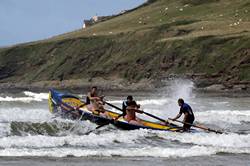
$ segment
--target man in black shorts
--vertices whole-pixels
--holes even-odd
[[[175,117],[176,118],[170,119],[174,121],[181,117],[181,116],[183,112],[184,116],[183,123],[189,123],[190,124],[185,124],[183,126],[183,131],[187,131],[190,130],[191,126],[192,125],[188,125],[191,124],[193,124],[195,118],[191,107],[187,104],[185,103],[183,99],[179,99],[178,102],[179,107],[180,105],[180,110],[179,114]]]

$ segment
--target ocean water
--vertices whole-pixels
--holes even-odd
[[[237,96],[217,94],[208,94],[196,92],[192,82],[175,81],[167,88],[160,89],[159,91],[150,93],[138,92],[133,94],[135,98],[141,106],[144,111],[151,113],[162,118],[166,118],[174,117],[178,112],[179,108],[177,104],[177,98],[182,97],[191,105],[194,111],[196,119],[196,124],[225,131],[225,134],[217,134],[200,130],[194,133],[178,133],[162,131],[146,130],[145,129],[129,131],[118,130],[113,125],[108,125],[93,132],[88,135],[84,134],[93,129],[97,126],[89,121],[75,121],[63,119],[55,116],[49,112],[47,100],[48,98],[48,92],[40,93],[27,91],[12,93],[0,93],[0,165],[29,165],[26,163],[36,163],[35,165],[47,163],[53,165],[55,161],[65,166],[69,162],[73,165],[82,165],[83,161],[87,165],[111,165],[119,164],[122,165],[151,165],[155,163],[162,165],[168,164],[173,165],[181,164],[188,165],[249,165],[250,157],[250,97],[244,96]],[[123,100],[127,96],[119,96],[119,92],[115,95],[106,94],[106,100],[120,107]],[[144,115],[137,115],[143,118],[153,121],[157,121]]]

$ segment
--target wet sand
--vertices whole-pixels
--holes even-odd
[[[40,166],[44,165],[51,166],[49,165],[58,166],[119,166],[134,166],[132,165],[141,166],[150,166],[154,165],[161,166],[165,165],[172,166],[178,165],[185,166],[194,166],[198,165],[207,166],[212,166],[216,165],[221,166],[248,166],[250,162],[250,156],[247,154],[233,155],[235,154],[222,154],[218,155],[200,157],[178,158],[153,158],[149,157],[137,158],[132,158],[110,157],[83,157],[79,158],[73,157],[58,158],[44,157],[0,157],[0,165],[11,166]]]

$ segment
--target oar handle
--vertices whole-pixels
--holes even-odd
[[[174,121],[184,124],[185,124],[198,128],[209,131],[221,134],[223,134],[223,132],[218,130],[213,130],[215,129],[208,128],[201,126],[195,125],[190,123],[184,122],[178,120],[168,119]]]
[[[105,101],[103,101],[104,103],[118,110],[123,112],[124,111],[120,108],[112,104]]]

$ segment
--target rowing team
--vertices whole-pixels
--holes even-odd
[[[91,88],[90,92],[88,92],[86,99],[87,108],[95,114],[99,114],[100,116],[107,117],[108,119],[109,116],[104,107],[105,102],[103,100],[104,96],[99,96],[97,91],[97,87],[95,86]],[[141,121],[136,117],[136,113],[142,113],[144,112],[138,109],[140,109],[140,105],[136,103],[132,96],[128,96],[126,100],[122,103],[122,109],[123,113],[121,114],[128,123],[138,125],[143,125]],[[171,119],[170,120],[174,121],[181,117],[182,114],[184,114],[183,124],[183,129],[184,131],[188,131],[193,123],[195,118],[192,109],[189,105],[185,103],[183,99],[179,99],[178,102],[179,107],[180,105],[180,110],[178,114],[175,118]]]

